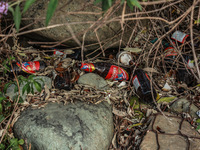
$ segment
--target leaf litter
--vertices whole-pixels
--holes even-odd
[[[163,111],[171,111],[168,109],[170,104],[178,99],[178,98],[186,96],[193,100],[194,97],[193,103],[200,108],[200,98],[199,94],[200,88],[198,85],[195,87],[189,88],[182,83],[177,84],[173,77],[173,73],[161,73],[160,68],[164,66],[154,65],[154,60],[156,60],[155,64],[162,61],[161,58],[162,54],[156,55],[156,51],[158,48],[153,49],[153,53],[150,53],[152,45],[149,41],[158,35],[161,36],[166,32],[161,32],[163,27],[154,25],[156,26],[149,26],[146,28],[142,28],[138,25],[139,34],[130,42],[128,47],[124,48],[124,50],[133,53],[139,65],[141,65],[148,74],[152,75],[153,79],[153,84],[159,92],[160,98],[156,101],[159,103],[158,108],[139,103],[138,100],[130,95],[135,95],[134,90],[125,82],[127,84],[116,82],[109,82],[110,88],[111,89],[103,91],[87,85],[81,85],[75,84],[73,89],[69,91],[54,89],[49,89],[45,86],[41,93],[37,92],[33,94],[28,94],[26,100],[18,106],[18,111],[15,112],[11,124],[11,128],[20,116],[20,112],[30,106],[35,109],[39,109],[45,107],[50,102],[67,104],[72,103],[78,99],[87,103],[97,104],[106,101],[112,105],[114,120],[114,135],[109,149],[137,149],[146,131],[147,124],[144,119],[158,112],[159,108]],[[73,66],[74,61],[68,58],[64,59],[60,58],[52,58],[47,55],[32,48],[28,48],[24,49],[17,44],[13,49],[15,49],[18,60],[25,61],[35,58],[35,60],[48,59],[49,65],[44,72],[36,73],[36,75],[49,75],[54,72],[56,67],[60,71],[59,69]],[[176,11],[166,13],[166,14],[160,11],[161,15],[166,16],[173,20],[176,15]],[[176,86],[183,87],[187,93],[179,94],[177,91]],[[176,8],[181,8],[179,11],[185,9],[176,4]],[[162,24],[158,21],[151,21],[155,24]],[[153,54],[153,57],[149,58],[149,62],[147,61],[147,57]],[[185,117],[189,120],[190,116],[185,113]],[[149,29],[156,28],[157,32]],[[77,80],[74,74],[74,83]],[[5,125],[7,122],[6,118],[3,124]],[[159,45],[161,50],[164,45]],[[1,129],[0,131],[1,135],[4,129]],[[158,10],[161,7],[155,6]],[[188,24],[187,19],[184,24]],[[145,65],[146,61],[150,64]],[[61,65],[60,63],[62,59],[63,63]],[[174,14],[172,16],[168,13]],[[130,93],[126,94],[128,90]],[[14,136],[11,133],[10,136]],[[165,4],[170,4],[170,2]]]

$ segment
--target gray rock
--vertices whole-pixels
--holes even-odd
[[[154,116],[150,117],[151,121],[150,125],[149,125],[147,133],[144,137],[140,147],[141,150],[157,150],[158,148],[158,144],[159,142],[160,149],[165,150],[163,149],[170,150],[186,150],[188,146],[189,150],[200,150],[200,136],[198,132],[186,121],[182,121],[182,118],[173,115],[168,113],[163,113],[165,114],[165,116],[161,114],[155,114]],[[156,136],[156,132],[157,134],[157,139]]]
[[[109,148],[112,138],[114,130],[113,125],[113,118],[112,114],[111,107],[108,103],[104,102],[96,105],[94,104],[87,104],[83,102],[75,102],[74,104],[70,104],[66,105],[54,103],[49,103],[45,108],[33,110],[29,108],[22,113],[17,121],[14,126],[14,133],[16,137],[26,139],[28,143],[31,143],[31,150],[82,150],[105,150]]]
[[[41,85],[42,87],[43,88],[45,84],[46,84],[46,85],[50,90],[52,87],[52,81],[49,77],[43,76],[37,76],[33,78],[35,79],[34,80],[38,81]],[[16,86],[13,84],[11,84],[7,90],[6,93],[7,97],[8,96],[12,99],[14,99],[15,96],[18,95],[18,91],[16,92],[14,92],[14,90]],[[23,99],[24,100],[25,100],[27,93],[26,91],[24,94],[23,96],[22,94],[22,90],[25,84],[26,84],[24,81],[20,86],[20,95]],[[33,89],[34,87],[34,92],[38,92],[37,91],[35,87],[34,85]],[[37,79],[41,79],[45,82],[43,82],[40,80],[35,80]]]
[[[85,37],[84,43],[87,44],[97,43],[99,48],[98,41],[94,29],[100,28],[97,31],[98,36],[101,41],[104,41],[110,38],[115,38],[109,42],[111,43],[105,46],[113,45],[114,42],[119,41],[114,46],[118,45],[121,37],[121,35],[118,35],[118,32],[121,31],[121,26],[120,21],[112,21],[106,24],[101,22],[97,23],[91,29],[91,25],[98,20],[103,16],[102,14],[101,5],[94,5],[94,0],[59,0],[57,8],[49,24],[50,25],[59,25],[56,27],[37,31],[36,33],[42,37],[53,40],[57,41],[61,41],[65,40],[65,44],[71,47],[80,46],[72,37],[71,31],[75,34],[77,39],[81,42],[83,41],[83,37],[84,33],[88,30],[88,31]],[[32,24],[31,30],[32,29],[37,29],[45,26],[45,20],[38,20],[38,18],[45,18],[47,10],[49,0],[40,0],[35,2],[23,16],[26,18],[33,18],[21,21],[24,25]],[[122,45],[127,42],[130,36],[132,29],[126,26],[125,27]],[[119,11],[114,10],[111,16],[108,20],[121,15],[122,13],[122,5]],[[77,12],[84,12],[81,14],[75,13]],[[126,11],[130,11],[127,6]],[[41,37],[35,36],[37,39]],[[34,21],[37,21],[33,24]],[[31,37],[34,38],[34,36]],[[89,49],[89,47],[86,48]]]
[[[78,83],[79,84],[84,84],[89,85],[101,90],[105,90],[108,89],[108,85],[105,79],[98,75],[99,74],[91,73],[87,73],[83,75],[79,78]]]
[[[181,113],[184,112],[188,113],[194,118],[198,118],[197,114],[196,113],[199,109],[194,104],[190,104],[192,103],[188,100],[183,98],[181,99],[179,99],[174,102],[170,107],[173,111]]]

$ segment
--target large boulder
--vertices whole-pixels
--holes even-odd
[[[103,18],[103,14],[100,5],[94,5],[94,0],[59,0],[58,5],[54,14],[48,26],[54,25],[54,27],[37,31],[36,33],[41,36],[56,41],[65,41],[66,46],[80,46],[80,42],[78,45],[76,40],[73,39],[72,32],[75,35],[77,40],[81,42],[83,41],[83,37],[84,33],[86,33],[84,41],[85,44],[90,44],[95,43],[99,46],[98,39],[96,35],[98,35],[100,41],[104,41],[117,36],[113,41],[108,44],[112,44],[117,41],[119,41],[114,45],[119,44],[120,37],[122,36],[118,34],[121,30],[120,20],[116,21],[110,21],[109,23],[105,23]],[[49,0],[39,0],[34,3],[31,7],[23,16],[26,18],[31,18],[22,21],[22,25],[27,25],[36,22],[28,29],[36,29],[40,28],[45,27],[45,19]],[[112,12],[106,20],[108,21],[112,19],[117,16],[120,16],[122,13],[122,5],[119,10],[117,9],[113,10]],[[129,39],[131,32],[126,30],[128,26],[125,26],[125,32],[123,36],[123,41],[127,41]],[[128,6],[125,10],[129,10]],[[95,28],[97,32],[95,34]],[[86,48],[90,49],[89,47]],[[98,21],[100,22],[95,22]]]
[[[49,103],[45,108],[39,109],[32,109],[30,108],[24,111],[14,126],[14,132],[16,137],[26,139],[27,143],[31,143],[31,150],[72,150],[70,149],[77,150],[83,149],[86,150],[105,150],[109,148],[112,138],[114,130],[113,123],[113,117],[111,107],[106,101],[96,105],[94,104],[89,104],[82,102],[77,101],[76,103],[66,105],[55,103]]]

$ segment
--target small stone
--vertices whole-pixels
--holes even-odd
[[[83,75],[79,78],[78,83],[79,84],[84,84],[92,86],[95,88],[102,90],[104,90],[108,89],[108,85],[105,79],[98,75],[99,74],[91,73],[87,73]]]
[[[191,117],[195,118],[199,118],[198,117],[196,113],[199,109],[193,104],[190,105],[190,104],[189,100],[188,100],[184,98],[176,100],[173,104],[172,102],[172,105],[170,107],[173,111],[181,113],[183,112],[188,113],[192,116]]]

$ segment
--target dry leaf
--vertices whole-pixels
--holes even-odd
[[[65,51],[64,49],[64,54],[71,54],[76,53],[74,51],[70,49],[66,49]]]
[[[112,112],[116,115],[122,117],[124,117],[128,115],[127,113],[116,109],[117,108],[113,107],[113,111]]]
[[[176,97],[164,97],[160,98],[157,102],[158,103],[167,102],[168,103],[174,100]]]
[[[147,72],[155,73],[159,73],[156,69],[148,67],[143,69],[143,70]]]
[[[115,132],[115,133],[112,140],[112,144],[115,150],[116,148],[117,150],[116,138],[117,132]]]
[[[2,137],[3,132],[4,134],[5,129],[1,129],[3,130],[0,130],[0,137]]]
[[[134,53],[139,53],[143,50],[139,48],[133,48],[127,47],[123,49],[126,51],[128,51]]]
[[[44,87],[46,96],[45,99],[46,102],[49,98],[50,96],[50,91],[46,84],[45,85]]]

